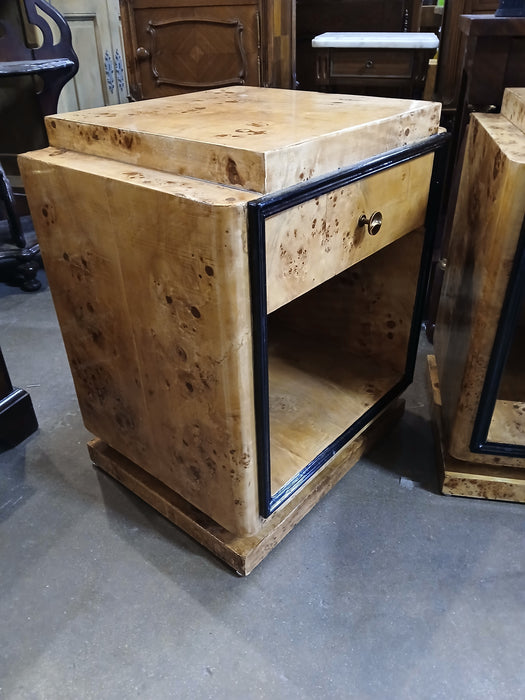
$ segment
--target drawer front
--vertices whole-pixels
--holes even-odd
[[[431,154],[392,168],[311,200],[268,218],[266,222],[266,259],[267,309],[271,312],[329,279],[414,229],[423,226],[425,218],[433,158]],[[381,211],[383,222],[378,233],[371,236],[366,225],[359,225],[360,216],[370,217],[376,211]]]
[[[353,49],[351,50],[331,50],[329,69],[330,77],[353,77],[376,78],[410,78],[412,74],[413,58],[413,51],[370,49]]]

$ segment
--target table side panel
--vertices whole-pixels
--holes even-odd
[[[501,115],[474,114],[471,119],[465,161],[451,237],[451,242],[436,326],[434,342],[443,404],[442,416],[443,425],[451,456],[472,462],[507,464],[511,466],[525,466],[525,460],[470,452],[469,447],[480,397],[513,263],[525,211],[525,143],[522,132]]]
[[[255,425],[252,392],[252,350],[245,204],[249,194],[83,155],[49,149],[22,158],[22,169],[85,424],[88,429],[232,532],[244,534],[258,530]]]

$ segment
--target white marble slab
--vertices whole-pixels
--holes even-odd
[[[386,48],[409,49],[437,49],[439,41],[435,33],[413,32],[326,32],[313,38],[311,47],[318,48]]]

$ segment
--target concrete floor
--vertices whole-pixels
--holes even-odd
[[[357,465],[247,578],[239,578],[173,525],[90,464],[85,445],[89,436],[83,427],[46,280],[41,291],[30,295],[0,284],[0,342],[14,384],[30,391],[40,425],[39,431],[16,448],[0,453],[0,699],[164,699],[347,698],[370,699],[421,698],[496,699],[525,697],[525,511],[523,505],[445,497],[438,493],[423,362],[427,348],[422,348],[415,383],[406,394],[408,411],[388,439]]]

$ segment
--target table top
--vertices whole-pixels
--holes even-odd
[[[315,37],[312,41],[312,47],[317,48],[386,48],[409,49],[437,49],[439,41],[435,33],[421,32],[326,32]]]
[[[271,192],[322,175],[401,146],[419,141],[438,131],[441,104],[426,101],[320,93],[279,89],[236,86],[56,115],[46,119],[50,145],[209,181],[264,193]]]

